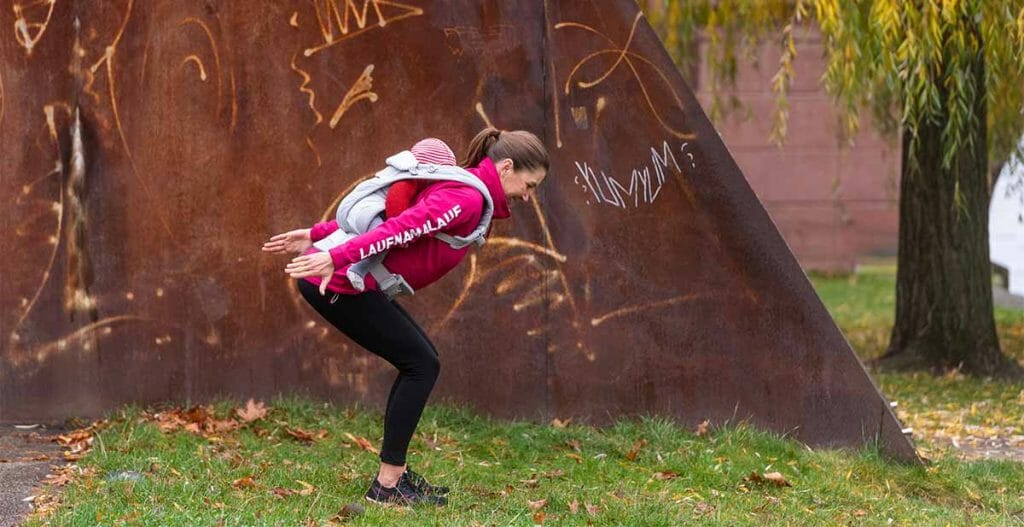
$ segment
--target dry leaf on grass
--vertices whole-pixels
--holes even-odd
[[[591,516],[597,515],[600,511],[600,507],[596,505],[588,504],[590,503],[585,503],[585,508],[588,514],[593,515]]]
[[[545,520],[546,514],[544,511],[539,511],[533,514],[534,525],[543,525]]]
[[[278,497],[282,498],[294,495],[306,496],[312,494],[315,490],[315,486],[306,482],[299,480],[295,480],[304,488],[298,489],[293,489],[281,487],[275,487],[271,489],[271,493]]]
[[[271,493],[277,497],[282,498],[290,496],[296,493],[293,490],[281,487],[275,487],[271,489]]]
[[[315,486],[311,484],[301,480],[296,480],[296,482],[300,484],[303,488],[299,490],[295,491],[298,495],[305,496],[312,494],[315,490]]]
[[[748,476],[744,478],[744,481],[759,484],[771,483],[779,487],[788,487],[793,486],[778,472],[771,472],[760,475],[755,471]]]
[[[658,472],[654,473],[653,478],[660,480],[670,480],[679,477],[677,473],[670,471],[664,471],[662,472]]]
[[[695,433],[698,437],[706,435],[708,433],[710,424],[709,420],[705,420],[699,424],[696,429]]]
[[[547,504],[548,500],[546,498],[536,501],[528,500],[528,505],[532,511],[536,511],[540,510]]]
[[[254,487],[256,485],[254,480],[253,480],[252,476],[245,476],[247,477],[240,478],[233,481],[231,485],[235,488],[238,489]]]
[[[630,451],[626,454],[626,458],[631,461],[635,461],[641,448],[647,444],[647,440],[642,438],[636,441],[635,441]]]
[[[578,513],[579,509],[579,502],[575,500],[574,500],[567,505],[572,513]]]
[[[244,407],[235,410],[236,415],[246,423],[253,422],[265,418],[268,412],[268,409],[262,401],[258,402],[251,398],[249,398]]]
[[[715,508],[702,500],[695,505],[693,512],[697,515],[703,515],[708,514],[714,511]]]
[[[561,420],[557,418],[552,418],[551,425],[556,428],[565,428],[572,420],[572,418],[568,418],[564,420]]]
[[[353,434],[346,432],[345,435],[350,441],[365,450],[375,454],[379,454],[379,451],[373,447],[372,443],[367,439],[363,437],[359,436],[354,436]]]
[[[327,436],[327,432],[324,428],[316,432],[307,431],[297,427],[293,429],[286,426],[285,432],[292,437],[300,441],[307,442],[313,442],[324,438]]]

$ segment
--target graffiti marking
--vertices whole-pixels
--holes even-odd
[[[356,4],[356,0],[313,0],[318,25],[324,42],[304,50],[304,56],[309,57],[316,53],[370,30],[404,19],[421,15],[425,12],[421,8],[396,2],[381,0],[363,0],[361,10]],[[399,13],[389,17],[383,13],[381,6],[386,6],[399,9]],[[378,22],[372,26],[368,26],[371,6]],[[334,33],[336,24],[340,34]],[[344,3],[343,7],[339,7],[339,2]],[[351,26],[354,20],[355,26]]]
[[[352,105],[361,100],[366,99],[371,103],[378,101],[378,95],[372,91],[372,73],[375,65],[369,64],[364,70],[359,78],[346,94],[344,98],[334,113],[329,123],[330,128],[334,129],[341,117]]]

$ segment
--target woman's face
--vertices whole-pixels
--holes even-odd
[[[516,170],[511,159],[505,159],[496,163],[501,183],[506,196],[509,199],[521,198],[525,201],[529,201],[533,194],[536,188],[543,180],[546,176],[546,171],[542,168],[527,170],[524,169]]]

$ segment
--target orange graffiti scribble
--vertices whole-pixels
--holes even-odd
[[[219,117],[221,109],[222,86],[221,63],[217,47],[210,28],[200,19],[193,17],[187,17],[178,24],[179,27],[189,24],[194,24],[199,26],[204,32],[207,38],[211,52],[214,56],[216,70],[217,84],[217,97],[218,107],[217,112]]]
[[[485,111],[481,102],[477,102],[475,105],[476,112],[477,112],[484,122],[486,127],[493,128],[494,126]],[[480,86],[478,83],[478,88]]]
[[[322,166],[321,158],[311,139],[307,135],[306,139],[306,143],[312,151],[316,157],[317,167]]]
[[[207,79],[207,75],[205,69],[201,60],[195,55],[190,55],[182,61],[182,66],[190,62],[194,63],[198,67],[200,78],[204,83]]]
[[[315,102],[315,92],[308,87],[312,77],[305,71],[298,67],[295,61],[298,55],[293,55],[291,62],[291,69],[297,73],[302,77],[303,81],[299,88],[299,92],[308,94],[308,105],[316,117],[316,121],[314,126],[322,122],[323,118],[319,111],[316,109]]]
[[[31,56],[33,49],[42,37],[47,28],[52,16],[55,5],[55,0],[37,0],[33,2],[25,4],[13,4],[13,9],[16,19],[14,24],[16,40],[26,49],[27,55]],[[25,11],[30,10],[36,13],[41,6],[46,8],[46,14],[43,22],[29,22]],[[34,30],[36,34],[30,34]]]
[[[380,0],[363,0],[361,11],[355,4],[355,0],[314,0],[314,7],[317,20],[324,43],[304,50],[304,54],[307,58],[318,52],[377,27],[383,27],[387,24],[403,19],[421,15],[425,12],[421,8],[396,2]],[[389,18],[384,15],[381,9],[382,5],[401,9],[402,13]],[[367,26],[371,5],[377,17],[377,24],[373,26]],[[353,31],[351,24],[353,18],[357,29]],[[344,1],[343,9],[338,6],[338,1]],[[335,23],[339,32],[340,36],[335,35]]]
[[[349,90],[340,104],[332,116],[329,125],[331,129],[335,128],[342,115],[353,105],[360,100],[367,99],[372,103],[378,101],[378,95],[371,91],[373,82],[372,73],[375,65],[369,64],[364,70],[360,77]]]
[[[639,311],[666,307],[682,303],[713,298],[712,295],[705,293],[692,293],[694,294],[683,295],[664,300],[652,302],[645,304],[629,306],[612,311],[601,316],[592,318],[590,324],[595,327],[610,319],[631,314]]]
[[[668,88],[679,109],[683,107],[682,101],[671,82],[662,70],[647,58],[629,50],[634,38],[637,25],[642,17],[642,13],[638,12],[634,20],[625,46],[601,50],[591,53],[579,61],[572,69],[565,82],[564,92],[567,96],[571,92],[572,79],[583,66],[595,58],[603,55],[612,54],[616,56],[614,63],[597,78],[587,81],[578,81],[576,86],[582,89],[588,89],[596,86],[602,82],[616,70],[620,64],[625,63],[632,73],[640,88],[648,108],[664,129],[675,136],[682,139],[694,139],[696,135],[675,129],[667,123],[655,106],[651,98],[646,85],[633,61],[637,60],[646,64],[656,72]],[[575,22],[562,22],[554,25],[555,29],[573,28],[585,30],[603,38],[613,45],[617,46],[613,39],[590,26]]]

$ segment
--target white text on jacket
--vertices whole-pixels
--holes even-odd
[[[434,219],[428,218],[422,226],[417,227],[386,237],[371,244],[367,247],[359,247],[360,259],[364,259],[391,248],[392,247],[405,244],[419,237],[441,229],[445,227],[461,214],[461,206],[457,204],[438,218]]]

